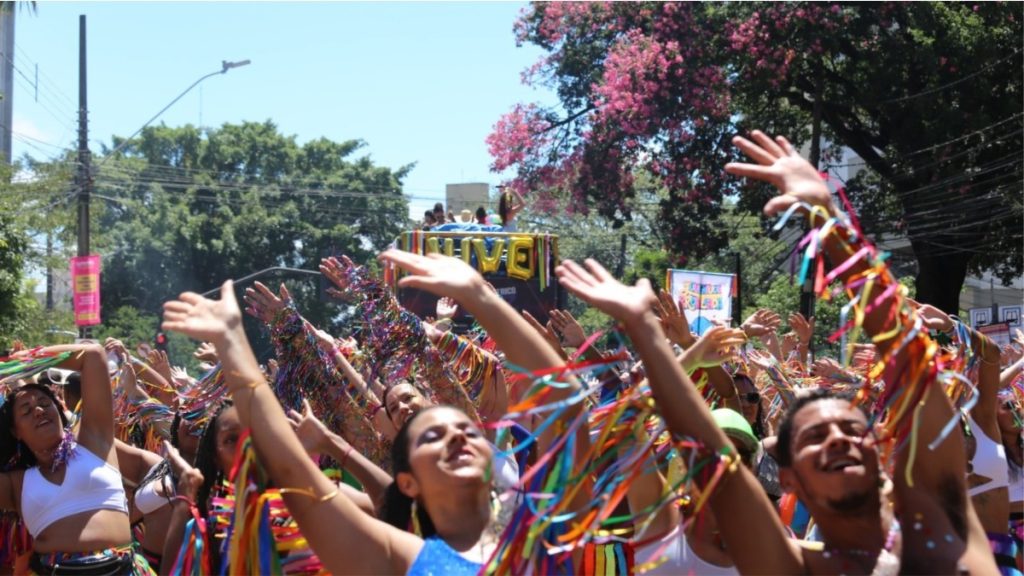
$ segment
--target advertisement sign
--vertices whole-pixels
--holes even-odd
[[[732,301],[735,285],[735,275],[673,269],[668,269],[666,285],[675,302],[685,311],[692,333],[701,334],[717,322],[728,322],[732,314]]]
[[[1011,342],[1011,330],[1009,324],[1005,323],[996,323],[977,327],[977,331],[987,336],[996,344],[1000,346],[1008,346]]]
[[[100,324],[100,255],[90,255],[83,257],[72,257],[71,262],[71,274],[73,293],[73,303],[75,323],[78,326],[90,326]]]

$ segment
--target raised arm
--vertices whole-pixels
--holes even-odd
[[[847,224],[832,201],[831,194],[818,172],[783,138],[772,139],[755,130],[751,140],[736,136],[733,142],[756,163],[748,164],[731,163],[725,167],[729,173],[769,182],[783,192],[767,203],[764,213],[771,215],[794,209],[808,212],[813,227],[827,227],[827,234],[819,234],[820,249],[834,267],[847,266],[836,274],[847,286],[863,280],[863,287],[847,288],[847,294],[859,300],[854,313],[865,332],[872,336],[881,358],[887,359],[884,376],[888,386],[882,398],[892,400],[885,432],[903,439],[916,420],[916,441],[903,443],[897,454],[895,480],[898,494],[901,489],[921,486],[935,498],[953,490],[964,494],[966,483],[966,463],[962,435],[950,432],[940,441],[954,415],[953,407],[935,376],[937,345],[928,337],[919,317],[908,305],[893,276],[875,254],[874,249]],[[892,393],[901,388],[907,392],[895,398]]]
[[[224,373],[243,426],[249,428],[260,461],[277,486],[307,491],[310,495],[293,492],[284,493],[286,505],[327,570],[336,574],[405,573],[422,546],[421,539],[368,517],[324,475],[307,455],[276,398],[266,383],[242,327],[240,311],[234,295],[232,282],[223,284],[220,300],[213,301],[193,293],[182,294],[180,299],[165,304],[163,329],[183,333],[196,339],[213,342],[221,359]]]
[[[533,372],[542,371],[563,365],[562,359],[541,335],[518,313],[496,293],[488,288],[483,278],[467,264],[458,259],[435,254],[423,256],[397,250],[390,250],[381,255],[381,259],[396,265],[411,274],[398,281],[400,286],[422,289],[439,295],[452,297],[471,313],[505,353],[508,363]],[[574,377],[568,377],[565,386],[552,387],[546,397],[546,403],[555,403],[570,399],[580,391],[580,386]],[[538,453],[547,453],[559,438],[560,432],[556,426],[549,426],[538,436]],[[575,510],[590,500],[590,478],[584,478],[570,506]],[[580,426],[574,439],[576,455],[588,454],[590,442],[586,426]],[[583,409],[582,402],[574,402],[563,412],[562,421],[566,423],[574,421]],[[578,476],[586,462],[576,461],[572,476]]]
[[[633,288],[622,285],[594,260],[586,260],[586,269],[571,261],[565,261],[556,270],[560,283],[572,293],[622,323],[641,358],[658,408],[668,428],[674,435],[693,438],[702,443],[709,454],[734,454],[731,442],[716,424],[708,408],[669,347],[652,307],[656,299],[647,280],[642,278]],[[733,472],[724,476],[708,500],[726,543],[740,572],[791,574],[803,572],[800,555],[789,545],[783,525],[757,480],[743,465],[729,466]]]
[[[48,347],[42,350],[47,353],[74,352],[71,356],[58,366],[62,368],[80,372],[81,376],[82,394],[81,422],[78,434],[78,442],[95,454],[116,466],[116,453],[113,449],[114,431],[114,418],[112,392],[108,369],[106,353],[103,347],[95,344],[77,344]]]

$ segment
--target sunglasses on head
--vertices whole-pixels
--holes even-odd
[[[760,401],[760,396],[759,392],[748,392],[750,393],[741,394],[740,396],[745,402],[750,403],[754,403]]]

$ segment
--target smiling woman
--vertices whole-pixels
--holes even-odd
[[[126,497],[114,447],[112,397],[105,350],[97,345],[54,346],[41,351],[43,355],[71,352],[70,357],[58,366],[80,372],[82,384],[82,411],[77,437],[69,430],[67,417],[52,391],[43,385],[28,384],[8,392],[0,409],[0,428],[7,434],[0,434],[0,461],[12,463],[8,472],[0,474],[0,508],[18,511],[32,536],[34,552],[29,567],[33,573],[94,575],[103,574],[152,574],[146,560],[133,552]]]

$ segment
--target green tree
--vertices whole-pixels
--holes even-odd
[[[163,301],[185,290],[204,291],[218,287],[226,278],[237,278],[274,266],[315,270],[322,256],[346,252],[358,261],[368,260],[407,226],[407,202],[401,193],[401,181],[411,166],[394,170],[376,165],[366,156],[354,157],[364,144],[357,140],[337,142],[322,138],[301,145],[269,121],[226,125],[213,129],[161,126],[148,128],[115,155],[99,159],[95,191],[104,200],[93,242],[104,257],[102,295],[105,308],[132,306],[143,314],[158,314]],[[304,314],[326,326],[337,316],[337,310],[318,302],[317,282],[304,281],[288,283]],[[115,137],[112,150],[123,141]],[[277,286],[273,278],[264,281]]]
[[[815,115],[820,116],[824,137],[837,145],[821,152],[825,166],[837,164],[838,144],[854,150],[865,170],[847,186],[867,234],[897,233],[909,237],[917,260],[919,298],[954,313],[966,272],[992,269],[1006,282],[1024,267],[1024,220],[1019,191],[1024,178],[1024,126],[1022,18],[1019,4],[1004,2],[977,3],[905,2],[864,3],[760,2],[730,3],[693,2],[567,3],[537,2],[515,23],[518,41],[533,43],[548,52],[526,75],[528,82],[556,88],[561,103],[557,108],[524,103],[499,120],[488,140],[496,170],[516,169],[511,186],[542,200],[550,189],[572,197],[572,209],[593,209],[611,220],[629,220],[640,172],[650,172],[666,191],[657,223],[673,256],[702,257],[728,244],[724,229],[715,225],[729,198],[740,192],[740,207],[759,211],[770,190],[723,175],[722,165],[738,156],[729,139],[756,126],[791,136],[797,146],[809,142]]]

